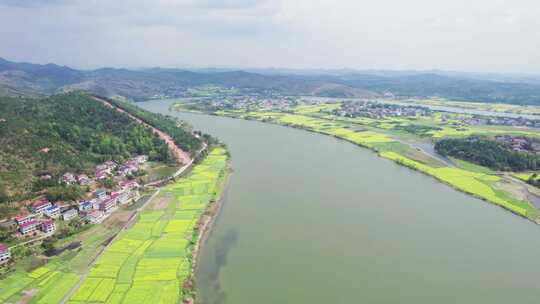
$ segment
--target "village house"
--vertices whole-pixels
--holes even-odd
[[[117,164],[113,161],[110,160],[96,166],[96,170],[108,171],[108,173],[109,173],[116,168]]]
[[[9,262],[11,255],[9,248],[5,245],[0,243],[0,265],[3,265]]]
[[[39,176],[40,180],[44,181],[49,180],[53,179],[51,178],[53,177],[49,174],[44,174]]]
[[[30,221],[20,225],[19,228],[20,233],[23,235],[27,235],[33,233],[37,231],[41,223],[36,220],[32,220]]]
[[[78,216],[78,213],[76,209],[70,209],[62,214],[62,217],[64,221],[69,221]]]
[[[139,187],[140,185],[134,180],[130,180],[132,181],[124,181],[119,183],[120,188],[124,190],[131,190]]]
[[[105,217],[103,212],[101,211],[96,210],[87,214],[86,219],[87,220],[92,224],[97,224],[102,222]]]
[[[42,222],[40,227],[43,232],[47,234],[51,234],[55,232],[56,228],[56,226],[54,220],[50,219],[49,219]]]
[[[36,215],[34,214],[29,214],[27,215],[22,215],[18,216],[15,218],[15,222],[20,226],[21,225],[29,222],[35,219]]]
[[[144,155],[138,155],[140,156],[136,156],[134,159],[138,164],[142,164],[148,161],[148,156]]]
[[[44,199],[34,203],[31,208],[32,212],[38,214],[44,213],[42,212],[53,205],[48,201],[49,200]]]
[[[43,211],[43,214],[50,218],[57,218],[59,217],[61,213],[60,212],[60,208],[57,206],[51,206]]]
[[[76,183],[76,179],[74,175],[74,174],[67,172],[69,173],[66,173],[61,177],[60,182],[70,185],[71,184]]]
[[[133,197],[131,190],[122,190],[118,192],[113,192],[111,195],[111,197],[115,197],[117,203],[121,205],[127,204]]]
[[[100,170],[96,171],[95,176],[96,174],[96,179],[99,180],[107,179],[109,175],[110,174],[105,171]]]
[[[125,176],[130,175],[138,171],[139,170],[138,163],[134,161],[128,161],[120,167],[118,171],[121,176]]]
[[[83,174],[77,176],[77,180],[79,184],[80,185],[85,186],[90,184],[91,182],[91,181],[87,175]]]
[[[101,203],[99,207],[99,211],[100,210],[107,213],[113,212],[116,208],[117,207],[115,198],[109,198]]]
[[[102,200],[106,198],[107,197],[107,193],[105,189],[97,189],[94,193],[94,197],[97,199]]]
[[[81,212],[89,211],[93,209],[93,203],[90,201],[80,201],[78,204],[78,210]]]

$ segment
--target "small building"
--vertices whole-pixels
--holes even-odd
[[[37,214],[41,214],[42,213],[48,208],[52,206],[51,202],[45,199],[44,199],[34,203],[31,208],[32,212]]]
[[[36,215],[34,214],[29,214],[25,215],[23,215],[17,216],[15,219],[15,223],[16,221],[17,225],[21,225],[29,222],[35,219]]]
[[[127,204],[130,200],[132,198],[131,191],[129,190],[124,190],[117,192],[113,192],[111,195],[111,197],[115,197],[117,203],[121,205]]]
[[[106,198],[107,194],[106,190],[104,189],[97,189],[94,193],[95,198],[99,199],[103,199]]]
[[[148,161],[148,156],[146,155],[138,155],[140,156],[136,156],[134,159],[137,163],[142,164]]]
[[[50,219],[49,219],[42,222],[40,227],[43,232],[47,234],[51,234],[55,232],[56,228],[56,226],[54,220]]]
[[[89,211],[93,209],[93,203],[90,201],[80,201],[78,204],[78,210],[81,212]]]
[[[57,206],[51,206],[43,211],[43,214],[50,218],[57,218],[61,215],[60,208]]]
[[[30,221],[20,225],[19,227],[19,231],[20,231],[22,235],[27,235],[37,231],[39,228],[40,224],[41,223],[36,220],[32,220]]]
[[[66,173],[61,177],[60,182],[64,183],[69,185],[74,183],[76,182],[76,178],[75,178],[74,174],[67,172],[69,173]]]
[[[118,172],[123,176],[131,175],[139,170],[139,168],[134,164],[130,164],[123,165],[119,168]]]
[[[70,209],[62,214],[62,217],[64,221],[69,221],[78,216],[78,213],[76,209]]]
[[[100,210],[107,213],[113,212],[116,208],[117,207],[115,198],[109,198],[101,203],[99,207],[99,211]]]
[[[91,223],[93,224],[97,224],[102,222],[105,217],[103,212],[101,211],[96,210],[87,214],[85,218]]]
[[[137,188],[141,187],[140,186],[135,180],[131,180],[129,181],[123,181],[119,184],[121,188],[121,189],[125,190],[129,190]]]
[[[79,184],[80,185],[85,186],[90,184],[91,182],[91,181],[87,175],[83,174],[77,176],[77,180]]]
[[[0,244],[0,265],[3,265],[9,262],[11,255],[9,248],[5,245],[1,243]]]
[[[96,179],[99,180],[103,180],[108,178],[109,173],[106,172],[108,171],[102,170],[97,170],[95,174],[96,175]]]

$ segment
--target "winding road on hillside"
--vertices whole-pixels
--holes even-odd
[[[96,96],[92,96],[93,99],[99,102],[110,108],[112,108],[119,112],[123,113],[127,115],[135,121],[142,125],[151,129],[163,140],[166,142],[169,148],[177,160],[180,164],[184,165],[188,164],[192,162],[192,158],[188,152],[184,151],[176,145],[172,137],[167,134],[166,133],[143,121],[139,118],[124,110],[112,104],[108,101],[102,98]]]

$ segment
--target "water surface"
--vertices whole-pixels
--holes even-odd
[[[465,195],[437,182],[432,178],[399,166],[369,151],[331,137],[269,124],[202,115],[168,112],[168,102],[153,102],[141,104],[148,110],[175,115],[228,143],[234,169],[221,214],[203,252],[197,278],[200,300],[206,304],[267,304],[290,303],[301,304],[354,303],[538,303],[540,298],[540,232],[539,227],[500,208]]]

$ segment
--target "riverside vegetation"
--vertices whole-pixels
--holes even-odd
[[[479,126],[463,125],[456,115],[435,111],[427,116],[393,117],[372,118],[368,117],[344,117],[335,114],[337,109],[342,108],[342,103],[318,101],[295,104],[278,110],[261,106],[257,107],[229,109],[220,109],[208,112],[205,104],[199,105],[192,101],[182,101],[173,106],[176,110],[205,112],[221,116],[256,120],[294,127],[333,136],[373,150],[384,158],[431,176],[457,189],[500,206],[516,214],[540,224],[540,212],[528,198],[525,193],[538,193],[536,189],[509,176],[472,163],[462,159],[444,157],[430,150],[434,150],[434,143],[442,139],[451,138],[463,138],[475,135],[490,136],[505,134],[520,136],[538,137],[539,133],[534,129],[491,126]]]

